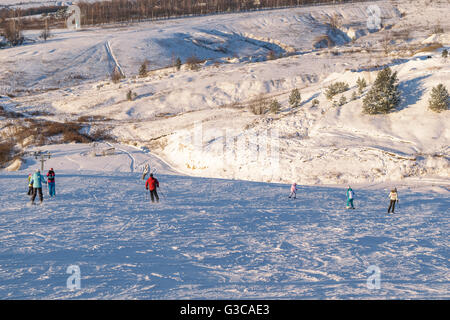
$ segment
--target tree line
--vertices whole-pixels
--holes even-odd
[[[325,4],[336,4],[360,2],[365,0],[111,0],[107,1],[100,1],[91,3],[82,1],[76,4],[81,8],[81,25],[95,25],[108,23],[125,22],[135,22],[152,19],[166,19],[175,17],[192,16],[219,13],[248,11],[264,9]],[[20,9],[4,9],[0,10],[0,25],[4,24],[5,21],[12,18],[16,19],[21,18],[21,26],[23,30],[30,29],[42,29],[45,23],[43,19],[39,19],[36,15],[41,15],[48,18],[47,21],[53,27],[64,27],[67,17],[67,13],[63,13],[67,7],[47,6],[43,6],[38,8]]]

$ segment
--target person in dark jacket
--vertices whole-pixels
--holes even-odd
[[[157,188],[159,188],[159,182],[155,177],[154,179],[153,174],[150,174],[150,176],[148,180],[146,182],[146,190],[148,190],[150,191],[151,201],[154,202],[156,197],[156,202],[159,202],[159,197],[157,192]]]
[[[51,197],[55,196],[55,173],[52,167],[48,172],[47,175],[47,179],[49,191],[49,196]]]

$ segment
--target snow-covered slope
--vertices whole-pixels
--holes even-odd
[[[149,22],[121,27],[92,28],[77,32],[56,30],[54,38],[0,51],[0,57],[5,91],[18,96],[1,101],[10,110],[25,112],[49,112],[53,114],[39,117],[59,121],[66,119],[76,120],[81,116],[101,116],[108,120],[90,124],[94,127],[107,126],[121,143],[146,147],[164,159],[179,171],[195,176],[277,182],[298,182],[303,184],[366,183],[401,180],[411,178],[449,178],[449,112],[433,113],[427,107],[431,88],[441,82],[450,89],[448,61],[440,57],[442,50],[450,46],[448,32],[430,35],[437,22],[447,31],[450,23],[445,17],[449,3],[416,1],[413,5],[408,1],[377,1],[382,11],[384,29],[378,32],[367,33],[367,3],[267,11]],[[379,67],[389,64],[398,74],[403,100],[397,111],[387,115],[370,116],[361,114],[362,95],[349,102],[359,76],[372,85]],[[342,30],[363,30],[355,41],[328,49],[313,49],[314,40],[328,30],[327,23],[334,13],[342,19]],[[189,70],[185,64],[179,72],[171,67],[150,72],[147,77],[136,77],[137,69],[146,58],[151,69],[167,66],[177,55],[185,59],[193,54],[208,60],[198,71]],[[283,107],[278,114],[253,115],[247,105],[260,94],[277,99]],[[335,108],[324,96],[325,88],[334,81],[347,81],[351,89],[344,93],[348,103]],[[288,95],[293,88],[300,88],[303,103],[296,111],[288,106]],[[128,77],[117,84],[103,78],[117,65]],[[440,41],[443,47],[418,52],[418,48],[434,41]],[[266,56],[271,50],[282,54],[282,58],[267,61]],[[385,54],[382,43],[385,37],[390,37],[390,54]],[[132,102],[126,99],[129,89],[137,95]],[[264,151],[265,142],[275,149],[273,153]],[[319,100],[319,107],[311,106],[314,99]],[[264,143],[251,141],[256,137],[264,139]]]
[[[67,299],[71,298],[96,299],[245,299],[249,298],[320,299],[435,299],[449,298],[449,185],[416,183],[399,185],[400,205],[394,215],[386,215],[388,185],[355,186],[357,210],[345,210],[345,188],[318,186],[300,187],[297,200],[288,200],[289,185],[237,181],[159,174],[161,203],[150,205],[139,172],[81,171],[69,166],[74,160],[82,170],[96,168],[88,159],[89,145],[84,150],[68,145],[54,148],[55,157],[45,164],[56,168],[56,198],[49,199],[45,191],[43,206],[28,206],[26,175],[35,165],[30,162],[29,170],[0,174],[0,240],[0,299]],[[74,265],[80,268],[81,290],[67,289],[67,268]],[[119,154],[99,158],[96,163],[103,163],[108,171],[107,163],[115,163],[118,170],[124,171],[130,160]],[[379,290],[368,289],[369,265],[380,268],[381,286]],[[164,172],[163,165],[150,160]],[[141,153],[136,151],[132,156],[141,157]]]
[[[327,34],[329,17],[334,14],[341,15],[344,31],[351,26],[367,30],[366,22],[368,18],[366,11],[367,4],[347,4],[340,6],[327,6],[258,12],[218,15],[162,21],[150,22],[118,27],[114,26],[87,28],[80,31],[54,30],[52,38],[45,43],[38,39],[40,31],[25,32],[25,36],[38,42],[27,46],[0,51],[0,74],[4,81],[16,76],[16,89],[28,90],[66,86],[76,84],[84,80],[98,80],[106,78],[118,61],[125,74],[129,76],[137,74],[140,66],[145,60],[149,61],[149,68],[153,70],[173,65],[174,59],[178,57],[184,62],[193,55],[202,60],[207,59],[220,62],[234,58],[244,61],[254,61],[264,59],[271,50],[277,55],[296,52],[311,51],[315,38]],[[380,2],[383,16],[390,25],[399,18],[399,12],[388,2]],[[341,45],[342,41],[335,39]]]

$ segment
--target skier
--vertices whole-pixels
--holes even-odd
[[[159,181],[155,178],[154,178],[152,173],[151,172],[150,176],[146,182],[146,190],[148,190],[150,191],[151,199],[152,202],[155,202],[155,198],[156,198],[156,202],[159,202],[159,197],[156,188],[159,188]]]
[[[347,197],[347,209],[355,209],[353,202],[355,194],[351,187],[349,186],[346,193]]]
[[[33,184],[31,182],[32,178],[32,174],[30,173],[28,176],[28,193],[27,193],[30,197],[33,193]]]
[[[47,178],[49,191],[49,196],[51,197],[55,196],[55,173],[52,167],[48,172],[47,174]]]
[[[394,214],[395,206],[396,201],[398,205],[398,196],[397,189],[395,188],[393,189],[392,189],[388,197],[390,198],[390,203],[388,209],[388,214],[390,213]],[[392,212],[391,210],[392,208]]]
[[[34,201],[38,193],[39,193],[40,203],[41,205],[43,201],[42,184],[43,183],[47,183],[44,178],[41,174],[39,169],[36,169],[36,171],[33,175],[31,181],[31,182],[33,185],[33,193],[31,199],[31,204],[34,204]]]
[[[291,186],[291,191],[289,197],[290,199],[293,196],[294,199],[296,199],[296,191],[298,190],[297,188],[297,184],[294,182]]]

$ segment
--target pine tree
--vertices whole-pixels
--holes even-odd
[[[444,49],[442,53],[442,57],[445,58],[449,57],[448,56],[448,50],[446,49]]]
[[[349,86],[347,83],[343,82],[337,82],[328,86],[326,91],[325,94],[326,98],[331,101],[336,94],[342,93],[348,90],[349,90]]]
[[[148,60],[144,61],[140,67],[139,72],[139,76],[141,77],[145,77],[147,74],[147,65],[148,61],[146,61]]]
[[[178,56],[175,61],[174,65],[178,72],[180,70],[181,68],[182,63],[180,58]]]
[[[431,93],[431,97],[429,101],[429,107],[432,111],[439,112],[447,110],[449,110],[450,101],[449,98],[449,94],[446,88],[443,84],[440,84],[433,88]]]
[[[342,95],[339,101],[339,106],[345,105],[347,102],[347,98],[343,95]]]
[[[289,103],[292,108],[297,108],[299,105],[301,101],[301,96],[300,91],[296,88],[292,90],[290,95],[289,98]]]
[[[397,107],[400,101],[400,93],[398,86],[397,72],[393,72],[389,67],[378,73],[377,77],[372,87],[367,94],[363,101],[363,112],[369,114],[377,114],[381,113],[384,114],[388,113]]]
[[[362,94],[364,89],[367,87],[367,83],[365,79],[363,78],[358,78],[357,83],[359,90],[359,94]]]
[[[133,101],[137,96],[137,94],[130,89],[130,90],[127,91],[127,100],[129,101]]]
[[[269,108],[272,113],[276,113],[280,111],[281,107],[281,104],[275,99],[273,99],[270,103]]]

